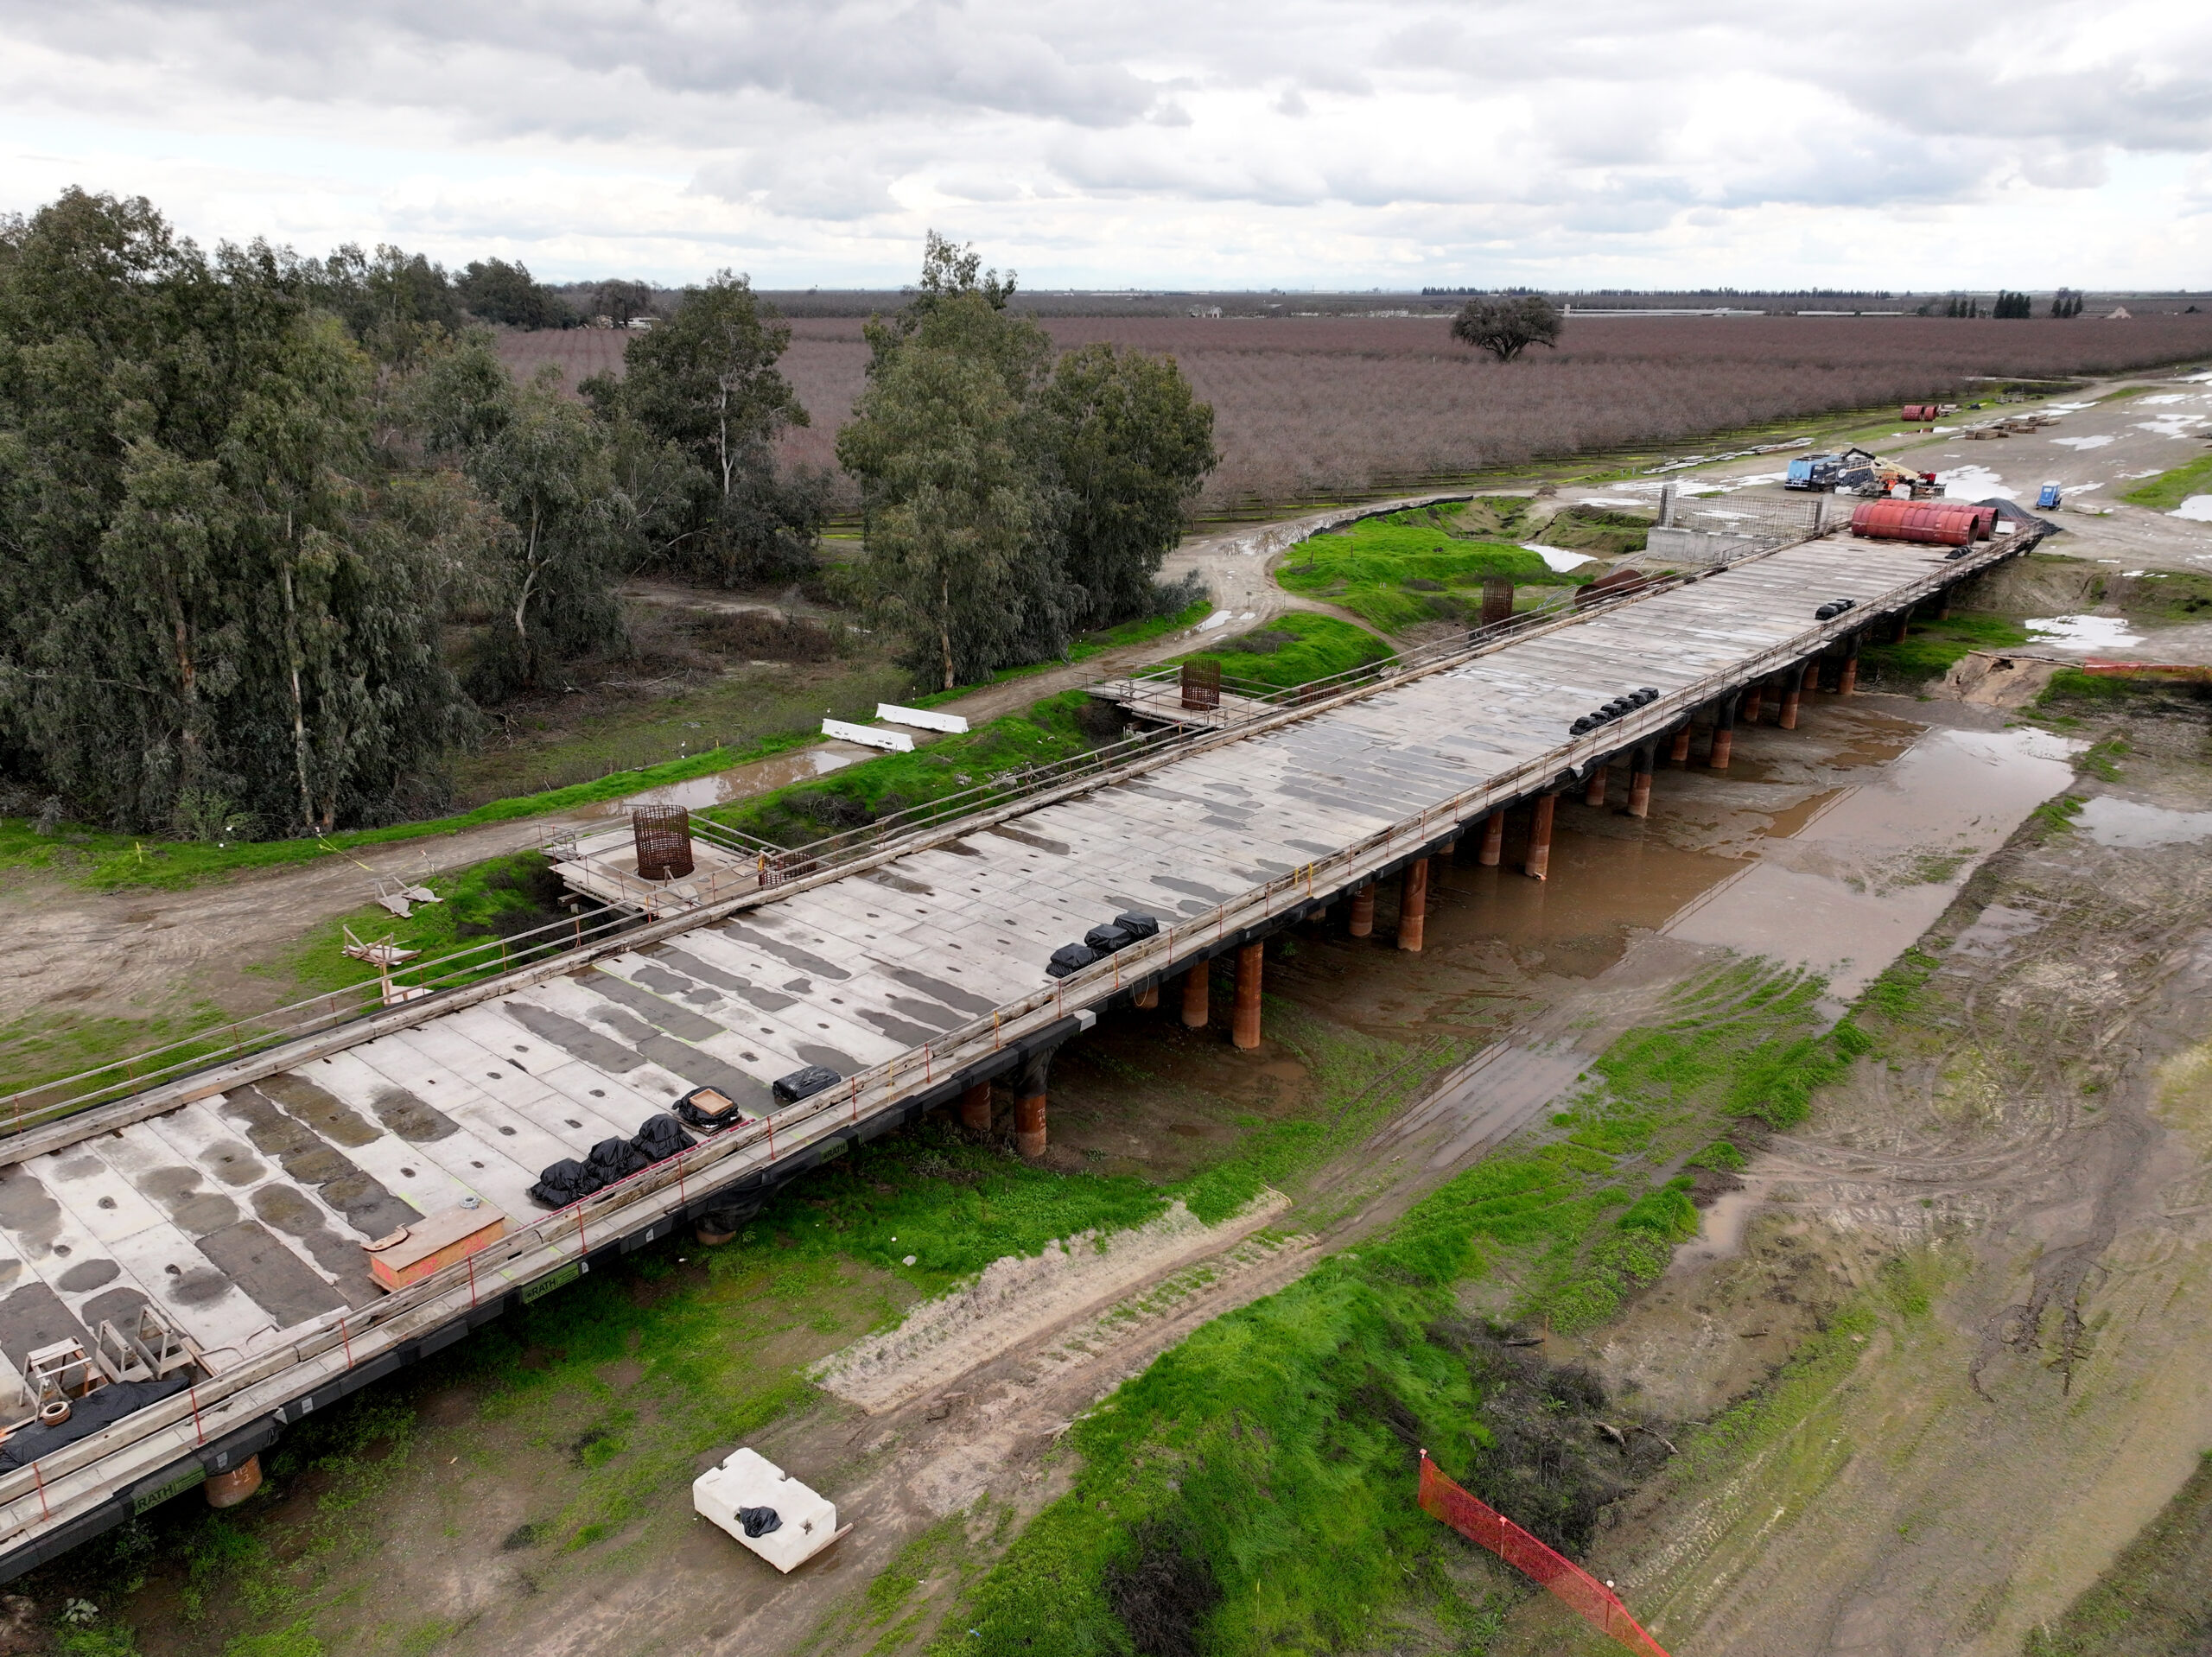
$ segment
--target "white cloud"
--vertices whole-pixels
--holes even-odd
[[[2198,279],[2212,206],[2212,16],[2144,0],[2087,11],[2051,0],[1929,0],[1912,14],[1910,50],[1871,51],[1862,15],[1726,0],[1658,7],[1622,0],[1488,0],[1478,9],[1423,0],[1235,0],[1209,7],[1128,0],[543,0],[525,9],[467,0],[364,0],[346,8],[282,0],[0,0],[0,209],[29,210],[66,182],[149,194],[202,238],[270,232],[314,250],[340,238],[399,238],[451,260],[497,251],[556,276],[626,269],[673,280],[734,263],[766,283],[892,282],[911,274],[921,229],[939,220],[1043,284],[1458,282],[2171,285]]]

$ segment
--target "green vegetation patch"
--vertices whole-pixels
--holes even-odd
[[[464,951],[477,951],[466,965],[472,977],[496,974],[510,962],[496,945],[568,917],[561,902],[569,891],[542,851],[532,849],[486,860],[451,873],[429,878],[426,885],[442,898],[436,905],[416,905],[404,920],[373,904],[313,929],[289,963],[305,992],[336,989],[376,979],[375,968],[343,955],[346,930],[366,943],[389,937],[398,947],[417,950],[426,962]],[[543,941],[533,936],[518,946],[527,949]]]
[[[819,733],[805,731],[766,738],[742,749],[715,748],[683,759],[541,793],[492,802],[470,811],[441,818],[306,839],[260,841],[165,841],[63,823],[49,825],[49,833],[24,818],[0,818],[0,867],[65,868],[83,886],[105,890],[143,886],[181,890],[206,879],[251,869],[296,864],[359,848],[393,843],[490,824],[570,810],[705,775],[813,744]]]
[[[2179,623],[2202,620],[2212,609],[2212,577],[2196,571],[2152,571],[2117,578],[2106,584],[2106,591],[2122,613],[2134,619],[2158,623]],[[2206,487],[2212,492],[2212,481]]]
[[[2123,492],[2120,498],[2127,502],[2166,511],[2175,510],[2193,494],[2212,493],[2212,454],[2206,454],[2148,479]]]
[[[1710,1141],[1714,1122],[1731,1113],[1794,1121],[1810,1088],[1836,1076],[1866,1042],[1847,1026],[1819,1034],[1821,981],[1751,961],[1717,968],[1682,989],[1661,1026],[1631,1032],[1606,1050],[1542,1144],[1525,1142],[1459,1174],[1361,1248],[1331,1258],[1289,1288],[1204,1327],[1077,1425],[1071,1437],[1083,1460],[1071,1491],[1033,1522],[931,1647],[940,1657],[1126,1653],[1134,1648],[1249,1654],[1384,1647],[1397,1611],[1414,1601],[1431,1622],[1470,1638],[1493,1609],[1470,1596],[1451,1569],[1466,1546],[1413,1505],[1417,1451],[1558,1546],[1586,1548],[1607,1482],[1641,1476],[1634,1447],[1602,1466],[1586,1460],[1603,1389],[1581,1372],[1504,1361],[1497,1333],[1459,1317],[1454,1288],[1470,1278],[1502,1273],[1518,1284],[1516,1315],[1571,1328],[1612,1315],[1624,1295],[1656,1279],[1697,1222],[1687,1178],[1650,1183],[1644,1171]]]
[[[1944,620],[1914,620],[1904,642],[1864,644],[1860,655],[1861,682],[1915,687],[1942,676],[1961,658],[1974,650],[2001,650],[2025,645],[2029,637],[2020,624],[2003,617],[1958,613]]]
[[[2129,1543],[2114,1563],[2054,1622],[2031,1630],[2024,1645],[2025,1657],[2189,1657],[2202,1651],[2205,1628],[2205,1584],[2212,1579],[2212,1452],[2208,1452],[2164,1509]]]
[[[1386,643],[1357,625],[1334,617],[1307,612],[1290,612],[1270,619],[1263,627],[1176,659],[1219,662],[1225,682],[1271,689],[1291,689],[1388,659],[1393,653]]]
[[[1077,754],[1120,735],[1122,715],[1112,706],[1077,689],[1041,700],[1020,714],[1010,714],[906,753],[893,753],[845,768],[824,778],[792,785],[703,814],[715,821],[778,846],[796,847],[963,790]]]
[[[1450,505],[1409,510],[1361,521],[1339,530],[1313,536],[1288,555],[1274,573],[1284,589],[1338,604],[1389,632],[1401,632],[1424,621],[1464,619],[1471,605],[1478,614],[1481,584],[1490,577],[1506,577],[1519,586],[1574,586],[1586,583],[1595,572],[1552,570],[1538,552],[1468,534],[1464,507]]]

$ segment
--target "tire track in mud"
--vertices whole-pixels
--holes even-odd
[[[2061,1610],[2178,1486],[2212,1435],[2212,1336],[2189,1311],[2209,1288],[2199,1260],[2212,1235],[2212,1100],[2199,1097],[2185,1126],[2161,1091],[2177,1055],[2201,1051],[2212,1022],[2212,874],[2196,847],[2115,850],[2077,835],[2018,835],[1923,943],[1941,962],[1897,1068],[1865,1065],[1846,1097],[1823,1101],[1820,1132],[1777,1136],[1748,1171],[1779,1197],[1767,1220],[1879,1235],[1889,1248],[1929,1248],[1948,1283],[1930,1317],[1886,1322],[1840,1381],[1743,1465],[1656,1501],[1611,1542],[1618,1577],[1658,1614],[1665,1638],[1710,1653],[1916,1657],[1926,1653],[2016,1654],[2027,1628]],[[2148,764],[2143,784],[2196,803],[2212,791],[2194,746]],[[1986,904],[2037,920],[2002,949],[1966,949]]]

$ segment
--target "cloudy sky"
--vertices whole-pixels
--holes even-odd
[[[976,243],[1031,287],[1861,286],[2212,285],[2212,9],[2197,1],[1932,0],[1892,10],[1779,0],[0,0],[0,210],[29,210],[67,184],[149,197],[203,241],[264,234],[307,251],[388,239],[453,263],[495,252],[554,280],[621,273],[677,283],[730,265],[768,287],[885,285],[912,278],[925,226]]]

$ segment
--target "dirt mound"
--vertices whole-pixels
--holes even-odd
[[[1955,663],[1942,678],[1938,695],[1977,705],[2015,710],[2030,705],[2048,686],[2054,674],[2067,663],[2058,659],[2012,652],[1971,651]]]

